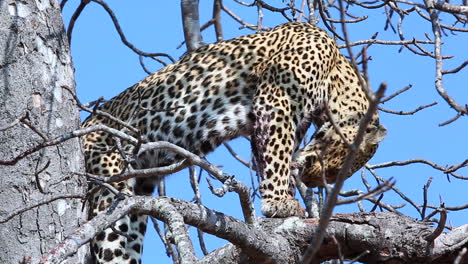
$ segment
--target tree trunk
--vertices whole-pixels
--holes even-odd
[[[21,159],[14,159],[20,154],[43,142],[78,128],[80,124],[79,114],[68,88],[74,92],[74,72],[58,1],[37,1],[29,0],[21,1],[7,0],[0,2],[0,161],[12,161],[10,165],[0,165],[0,200],[2,204],[0,208],[0,263],[37,263],[53,247],[85,220],[85,212],[82,212],[82,201],[78,198],[86,192],[86,181],[72,173],[83,171],[83,157],[79,140],[75,138],[64,143],[43,149]],[[84,248],[65,263],[84,263],[88,252]],[[69,198],[55,200],[22,212],[16,210],[23,209],[60,196]]]

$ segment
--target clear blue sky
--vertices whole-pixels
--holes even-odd
[[[417,158],[427,159],[442,165],[458,164],[468,157],[468,118],[463,118],[442,128],[437,125],[455,114],[437,94],[434,87],[434,61],[430,58],[417,56],[405,49],[400,54],[398,46],[383,46],[373,45],[368,52],[372,59],[369,63],[369,73],[372,87],[376,88],[383,80],[388,83],[388,95],[412,83],[413,89],[383,105],[386,109],[409,111],[421,105],[437,101],[438,105],[411,116],[398,116],[381,113],[381,121],[389,131],[370,164]],[[85,9],[75,25],[72,46],[72,53],[76,74],[77,92],[82,102],[89,102],[103,95],[107,100],[147,76],[139,65],[138,56],[121,43],[109,17],[99,5],[91,3]],[[183,39],[179,1],[132,1],[116,0],[108,2],[116,14],[128,40],[141,50],[148,52],[165,52],[177,58],[185,52],[185,46],[176,49]],[[422,204],[422,189],[429,177],[434,177],[429,193],[429,204],[438,205],[440,195],[448,206],[456,206],[468,203],[467,193],[468,182],[451,178],[449,182],[444,174],[425,165],[411,165],[386,169],[379,169],[376,173],[385,178],[395,177],[397,187],[418,204]],[[349,31],[353,40],[367,39],[379,30],[379,39],[398,40],[398,36],[389,31],[383,31],[385,19],[381,9],[369,14],[367,22],[349,26]],[[208,192],[204,174],[201,181],[202,199],[207,207],[241,218],[241,211],[235,195],[229,194],[220,199]],[[444,55],[456,55],[456,58],[445,62],[445,69],[452,69],[468,58],[467,48],[468,34],[445,37]],[[223,165],[222,169],[248,184],[250,180],[249,172],[228,154],[223,146],[208,156],[208,160],[217,165]],[[173,263],[165,256],[165,250],[150,224],[144,247],[144,263]],[[461,104],[468,103],[467,83],[468,68],[456,75],[444,77],[444,87]],[[187,172],[168,177],[167,182],[168,195],[191,201],[193,197]],[[404,20],[404,31],[407,39],[418,38],[425,39],[424,32],[430,32],[430,24],[413,14]],[[249,29],[239,29],[239,24],[223,13],[224,39],[252,33]],[[256,24],[256,8],[241,9],[231,1],[224,1],[231,9],[248,22]],[[244,139],[236,139],[231,144],[246,161],[250,156],[250,146]],[[449,224],[460,225],[468,222],[468,210],[449,213]],[[264,25],[271,27],[286,22],[285,18],[265,11]],[[211,1],[201,0],[201,23],[211,19]],[[358,174],[345,183],[345,190],[356,188],[365,189]],[[208,251],[214,250],[226,242],[205,234]],[[389,204],[400,204],[405,201],[389,191],[382,200]],[[64,19],[66,24],[79,1],[68,2],[64,12]],[[214,42],[214,29],[210,28],[203,33],[205,43]],[[336,212],[358,212],[356,205],[337,207]],[[416,211],[408,205],[400,211],[414,217],[418,217]],[[146,58],[147,65],[153,72],[162,66]],[[458,173],[468,176],[468,169],[464,168]],[[375,186],[375,182],[367,172],[369,182]],[[364,203],[367,210],[372,209],[372,204]],[[196,251],[200,254],[198,243],[194,240]],[[256,209],[260,208],[257,198]]]

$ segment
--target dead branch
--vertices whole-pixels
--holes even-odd
[[[366,193],[364,193],[361,191],[358,192],[358,196],[352,198],[346,199],[341,199],[337,201],[336,205],[339,205],[348,204],[364,200],[368,197],[378,195],[385,192],[389,190],[394,186],[395,182],[395,181],[390,180],[385,182],[384,183],[379,185],[373,189]],[[342,193],[339,194],[342,195]]]
[[[228,175],[212,164],[198,156],[174,144],[167,142],[159,141],[161,142],[152,142],[141,145],[138,155],[151,149],[166,149],[175,152],[189,161],[190,165],[194,165],[198,166],[202,168],[212,175],[224,184],[227,184],[229,191],[233,191],[238,194],[244,215],[246,222],[250,223],[254,223],[256,218],[255,211],[253,207],[253,203],[250,196],[250,190],[245,184],[241,182],[236,180],[233,176]]]
[[[223,214],[192,203],[165,197],[130,197],[121,202],[112,213],[99,215],[84,224],[63,240],[40,263],[58,263],[69,255],[74,254],[78,248],[86,243],[96,234],[124,215],[130,213],[139,213],[148,214],[159,219],[165,219],[161,214],[171,211],[180,213],[185,223],[199,228],[205,232],[219,236],[233,243],[236,247],[226,246],[207,255],[200,263],[205,263],[209,259],[213,260],[215,254],[221,262],[230,255],[234,262],[228,263],[257,263],[267,260],[272,263],[284,263],[297,262],[298,258],[306,248],[308,243],[318,232],[316,219],[301,219],[294,217],[283,219],[262,219],[256,227],[251,226]],[[383,262],[390,260],[408,263],[425,263],[428,259],[441,263],[452,262],[458,255],[449,253],[468,246],[468,224],[441,234],[434,240],[434,245],[430,252],[425,252],[427,242],[423,239],[414,239],[421,234],[429,234],[433,232],[433,228],[429,227],[424,223],[416,221],[411,218],[390,213],[361,213],[359,214],[338,214],[331,218],[330,225],[324,239],[330,242],[334,236],[341,248],[341,253],[344,259],[351,259],[372,247],[372,251],[362,255],[359,261],[364,262],[372,261]],[[336,244],[328,243],[318,250],[317,260],[322,261],[338,258]],[[366,243],[362,243],[361,237],[366,236]],[[406,245],[403,255],[401,244]],[[285,239],[294,241],[289,243]],[[231,252],[220,252],[227,250]]]
[[[435,40],[434,45],[434,55],[436,59],[436,67],[435,86],[437,91],[442,98],[455,110],[462,115],[468,114],[468,106],[463,107],[456,102],[453,98],[449,96],[443,86],[442,80],[443,65],[442,67],[443,60],[441,50],[441,39],[439,19],[438,14],[433,8],[441,10],[442,5],[447,8],[447,5],[454,6],[450,4],[445,5],[445,3],[438,3],[434,1],[430,0],[425,0],[425,5],[429,13],[432,26],[432,30],[434,35]],[[468,7],[464,7],[466,14],[468,14]],[[455,13],[461,13],[463,10],[459,10]],[[449,9],[445,9],[445,11],[450,10]],[[455,12],[454,9],[451,11]]]
[[[126,140],[133,144],[138,144],[138,140],[131,136],[130,136],[123,132],[103,125],[95,125],[90,127],[84,128],[67,133],[50,140],[40,143],[35,146],[24,151],[13,158],[9,160],[0,160],[0,165],[6,165],[11,166],[16,164],[16,163],[29,155],[34,153],[44,148],[57,145],[73,138],[80,137],[87,134],[98,131],[103,131],[125,140]]]
[[[184,36],[187,49],[188,52],[192,51],[204,45],[201,34],[199,16],[199,0],[181,0],[181,7],[183,27]]]
[[[415,109],[411,111],[399,111],[389,110],[382,107],[378,107],[379,110],[387,113],[399,115],[412,115],[424,109],[428,108],[432,106],[437,105],[437,102],[434,102],[429,104],[420,106]]]
[[[253,170],[255,171],[256,169],[251,163],[246,161],[239,156],[230,145],[230,144],[225,142],[223,144],[232,156],[242,164],[251,170]]]
[[[435,169],[451,175],[459,179],[464,179],[464,180],[468,179],[468,177],[461,176],[454,173],[456,171],[461,168],[468,166],[468,160],[466,160],[459,164],[450,166],[442,166],[430,161],[423,159],[409,159],[411,160],[401,161],[394,161],[378,164],[366,166],[370,169],[376,169],[389,167],[394,166],[406,166],[406,165],[419,163],[428,165]]]
[[[110,16],[115,28],[117,31],[121,40],[124,44],[125,45],[133,51],[138,54],[145,57],[151,57],[161,63],[165,66],[168,64],[164,62],[164,61],[157,58],[158,57],[164,57],[170,60],[172,63],[175,62],[174,58],[168,54],[164,53],[150,53],[142,51],[137,48],[131,43],[127,40],[122,30],[117,18],[114,13],[113,11],[104,1],[100,0],[88,0],[86,1],[91,1],[101,5],[108,14]]]

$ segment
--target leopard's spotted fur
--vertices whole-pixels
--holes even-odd
[[[287,23],[279,26],[268,32],[245,36],[204,46],[184,56],[177,62],[149,76],[102,105],[100,109],[126,122],[140,130],[143,141],[170,141],[198,155],[205,155],[225,141],[244,135],[250,135],[258,172],[262,177],[261,185],[263,214],[270,217],[304,216],[304,211],[292,194],[290,175],[293,154],[312,121],[318,129],[312,140],[297,157],[297,163],[305,167],[302,180],[310,186],[322,185],[323,171],[329,183],[333,181],[348,151],[324,113],[324,104],[328,105],[331,115],[348,141],[353,141],[358,125],[368,108],[368,100],[351,65],[339,51],[334,40],[321,29],[307,23]],[[109,228],[102,232],[93,240],[92,249],[98,263],[139,263],[146,226],[146,216],[130,215],[114,223],[114,229],[127,234],[123,236]],[[124,163],[118,151],[114,148],[115,142],[110,135],[104,132],[94,132],[84,137],[87,172],[95,174],[109,176],[121,173],[124,167]],[[377,132],[382,130],[376,113],[353,168],[358,169],[372,157],[380,140]],[[179,157],[170,152],[159,150],[151,150],[138,157],[137,168],[145,168],[168,165],[177,161]],[[158,179],[131,179],[113,186],[124,193],[150,196]],[[104,210],[113,202],[114,194],[104,189],[94,195],[90,214],[91,218]],[[85,120],[84,127],[102,124],[118,129],[123,129],[117,124],[97,114]]]

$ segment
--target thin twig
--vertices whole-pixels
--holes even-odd
[[[426,217],[425,216],[427,205],[427,194],[428,190],[433,178],[431,177],[430,177],[425,185],[424,184],[423,191],[423,205],[421,213],[421,218],[422,220]]]
[[[96,3],[97,3],[102,6],[111,18],[112,22],[113,22],[114,26],[118,33],[122,42],[133,51],[138,54],[142,56],[149,57],[165,57],[171,61],[173,64],[175,61],[173,57],[165,53],[150,53],[142,51],[137,48],[131,43],[127,40],[113,11],[112,10],[104,1],[100,0],[89,0]]]
[[[382,104],[386,102],[403,93],[407,91],[412,88],[412,84],[410,84],[405,87],[386,97],[382,99],[380,103],[382,103]]]
[[[436,103],[438,102],[434,102],[429,104],[420,106],[415,109],[411,111],[399,111],[389,110],[382,107],[377,108],[381,111],[392,114],[401,115],[412,115],[424,109],[431,107],[438,104]]]

